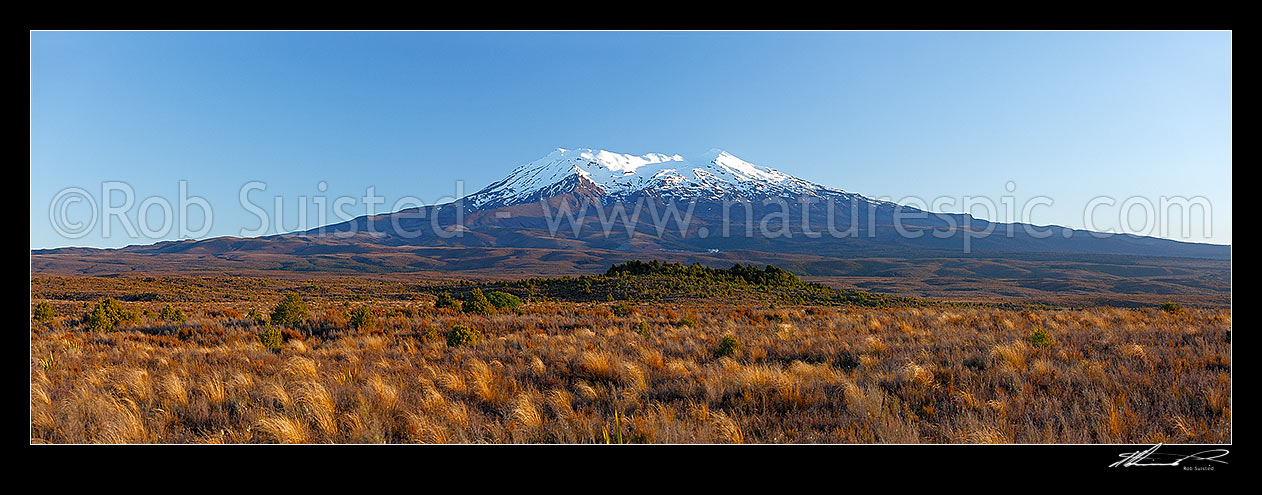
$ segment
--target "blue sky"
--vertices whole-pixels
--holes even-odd
[[[179,183],[213,206],[213,223],[205,238],[258,228],[258,219],[238,201],[243,184],[262,180],[268,188],[250,193],[250,203],[274,210],[273,197],[282,197],[282,232],[296,229],[299,196],[362,197],[369,186],[386,199],[378,214],[406,195],[431,202],[453,194],[459,179],[470,193],[558,147],[590,147],[630,153],[697,153],[713,148],[829,186],[890,199],[1012,195],[1018,205],[1038,195],[1053,199],[1033,212],[1032,222],[1084,227],[1084,207],[1096,196],[1115,197],[1115,206],[1095,209],[1097,228],[1117,227],[1121,203],[1128,198],[1205,197],[1212,206],[1211,236],[1196,222],[1189,239],[1174,231],[1164,237],[1225,244],[1231,242],[1231,33],[1225,32],[343,32],[33,32],[30,76],[31,248],[83,246],[114,247],[155,242],[143,233],[131,238],[115,218],[109,237],[99,223],[83,237],[67,238],[53,228],[49,210],[58,192],[81,187],[100,201],[103,181],[124,181],[136,193],[130,219],[145,198],[159,196],[178,208]],[[88,217],[83,203],[67,210],[67,218]],[[315,205],[308,200],[308,227],[316,227]],[[191,208],[191,229],[200,228],[201,214]],[[367,209],[361,202],[344,210],[362,215]],[[175,228],[160,239],[179,238]]]

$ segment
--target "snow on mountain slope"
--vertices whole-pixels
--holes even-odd
[[[615,201],[643,193],[648,193],[675,199],[760,199],[770,197],[794,197],[804,195],[813,197],[850,196],[842,191],[818,185],[769,168],[756,166],[717,148],[693,158],[656,153],[633,155],[585,148],[575,149],[558,148],[542,158],[518,167],[505,178],[465,198],[466,205],[477,209],[504,206],[535,201],[558,194],[569,192],[583,185],[591,186],[608,201]]]

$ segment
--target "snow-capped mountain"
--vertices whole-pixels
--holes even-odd
[[[492,208],[532,202],[570,192],[588,190],[602,197],[604,202],[620,201],[641,194],[678,199],[760,199],[770,197],[849,197],[847,193],[810,182],[772,169],[751,164],[723,150],[715,149],[695,157],[654,153],[636,155],[586,148],[570,149],[558,148],[544,157],[516,168],[504,179],[466,197],[465,206],[475,209]]]
[[[358,217],[296,233],[260,237],[173,241],[99,252],[74,248],[33,253],[55,263],[59,258],[96,274],[101,266],[124,266],[116,256],[142,255],[129,261],[146,266],[167,255],[173,267],[209,259],[251,269],[275,269],[385,272],[427,270],[507,270],[523,273],[606,269],[611,262],[672,256],[709,263],[773,263],[820,275],[923,278],[968,276],[1025,280],[1044,287],[1043,266],[1034,260],[1051,260],[1056,267],[1075,259],[1085,262],[1063,270],[1072,277],[1100,266],[1104,277],[1091,286],[1133,290],[1130,279],[1120,278],[1135,255],[1229,260],[1232,248],[1131,235],[1104,236],[1063,227],[994,223],[965,214],[925,212],[891,203],[816,184],[769,168],[754,165],[718,149],[696,156],[658,154],[632,155],[592,149],[559,149],[511,171],[506,178],[458,201]],[[1149,273],[1162,290],[1173,290],[1165,279],[1176,274],[1165,261],[1133,273]],[[1197,279],[1195,288],[1230,283],[1229,269]],[[725,200],[750,200],[747,206],[729,208]],[[901,269],[897,259],[914,260]],[[853,261],[865,257],[876,259],[865,264]],[[1003,266],[1005,259],[1016,260],[1017,265]]]

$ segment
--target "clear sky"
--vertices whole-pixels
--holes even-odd
[[[274,211],[273,197],[282,197],[282,231],[296,230],[299,196],[307,196],[308,227],[316,227],[314,196],[361,198],[370,186],[387,201],[372,208],[380,214],[405,195],[432,202],[454,194],[458,179],[470,193],[558,147],[590,147],[628,153],[697,153],[720,147],[741,158],[832,187],[890,200],[1013,196],[1018,206],[1039,195],[1053,202],[1033,210],[1032,222],[1083,228],[1085,207],[1097,196],[1115,197],[1115,204],[1094,209],[1096,228],[1117,229],[1123,200],[1136,196],[1157,204],[1162,196],[1205,197],[1212,207],[1210,236],[1194,221],[1191,238],[1174,230],[1164,237],[1224,244],[1231,243],[1231,33],[1225,32],[259,32],[32,32],[30,42],[31,247],[119,247],[181,237],[176,229],[164,235],[130,237],[116,218],[108,238],[99,223],[84,236],[70,239],[54,230],[49,212],[59,191],[79,186],[100,202],[103,181],[123,181],[135,192],[131,221],[144,198],[163,197],[178,210],[179,181],[213,207],[213,224],[200,238],[240,234],[260,223],[238,200],[243,184],[261,180],[268,188],[248,193],[251,203]],[[67,218],[87,220],[86,202],[67,208]],[[190,231],[200,228],[200,209],[190,208]],[[342,209],[363,215],[363,201]],[[159,218],[161,207],[150,207],[148,219]]]

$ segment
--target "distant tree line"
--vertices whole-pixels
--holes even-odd
[[[636,260],[631,260],[623,264],[613,264],[604,275],[610,277],[629,275],[635,276],[650,275],[662,275],[670,277],[682,277],[699,278],[719,281],[738,282],[754,285],[783,286],[795,286],[802,282],[793,274],[772,264],[761,268],[751,265],[736,264],[729,268],[713,268],[697,263],[686,265],[679,263],[665,263],[655,260],[647,262]]]
[[[458,281],[446,284],[416,285],[415,290],[433,293],[438,297],[434,306],[480,313],[485,299],[498,309],[502,306],[512,308],[521,302],[562,301],[586,302],[607,301],[653,302],[674,299],[753,300],[771,303],[870,306],[916,305],[925,302],[917,299],[852,289],[837,289],[817,283],[803,281],[790,272],[773,265],[763,267],[736,264],[729,268],[712,268],[697,263],[690,265],[652,261],[632,260],[622,264],[613,264],[604,274],[484,282]],[[506,302],[510,295],[515,301]]]

